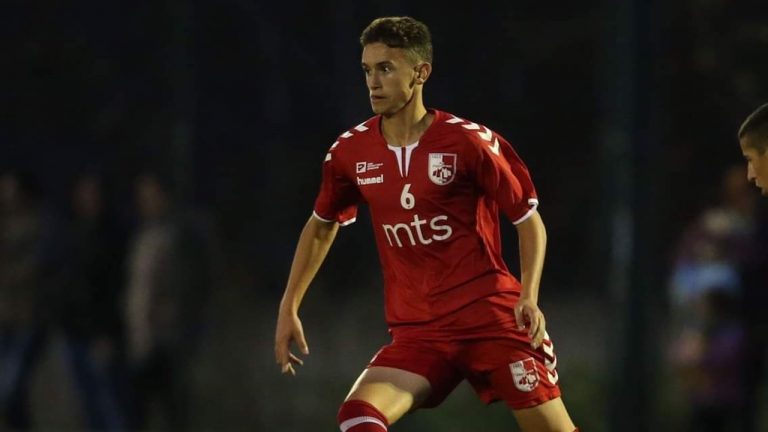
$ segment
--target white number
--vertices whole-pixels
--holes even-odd
[[[405,209],[412,209],[415,205],[415,197],[409,191],[411,185],[410,183],[405,185],[400,198],[402,207]]]

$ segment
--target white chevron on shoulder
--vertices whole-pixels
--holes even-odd
[[[477,131],[478,135],[485,141],[491,142],[493,137],[493,133],[490,129],[485,126],[482,126],[476,123],[468,121],[452,115],[452,117],[445,122],[452,124],[463,123],[467,123],[461,125],[464,129]],[[499,143],[497,139],[493,145],[489,144],[489,147],[494,154],[499,155]]]
[[[500,155],[500,144],[497,138],[494,140],[494,144],[492,145],[489,144],[488,146],[492,153],[493,153],[496,155]]]
[[[332,159],[332,155],[331,151],[339,144],[339,141],[335,141],[331,146],[328,151],[324,160],[324,162],[327,162],[331,160]]]
[[[490,142],[493,135],[493,132],[489,129],[487,127],[483,126],[483,127],[485,131],[484,132],[478,131],[479,136],[484,140]]]

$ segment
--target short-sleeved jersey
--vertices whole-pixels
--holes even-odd
[[[520,292],[520,282],[511,275],[502,258],[498,213],[499,209],[515,224],[522,222],[534,212],[538,202],[536,192],[527,169],[510,144],[499,135],[486,127],[441,111],[430,110],[435,118],[418,142],[404,147],[389,146],[380,131],[381,116],[376,116],[342,134],[331,147],[324,161],[322,185],[314,207],[314,216],[325,221],[336,221],[344,225],[354,222],[359,204],[368,203],[384,277],[386,321],[390,327],[426,323],[440,319],[478,299],[499,293]]]

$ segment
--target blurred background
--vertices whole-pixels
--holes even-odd
[[[485,124],[510,140],[530,167],[550,239],[540,301],[557,350],[564,401],[583,431],[768,431],[767,327],[763,309],[768,299],[768,214],[756,188],[748,185],[736,135],[740,122],[768,97],[768,15],[758,0],[489,2],[460,7],[441,2],[251,1],[7,1],[0,4],[0,31],[3,36],[0,137],[0,430],[336,430],[335,412],[355,378],[388,337],[383,320],[381,277],[367,211],[342,232],[300,310],[312,354],[295,379],[281,376],[273,358],[274,322],[298,235],[312,208],[324,155],[337,135],[371,116],[360,65],[359,34],[374,17],[408,14],[430,25],[435,49],[434,72],[425,90],[425,104]],[[408,431],[515,431],[511,414],[501,403],[485,408],[464,384],[440,408],[409,415],[394,429]],[[517,273],[517,246],[513,227],[505,223],[505,255]]]

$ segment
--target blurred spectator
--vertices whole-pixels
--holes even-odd
[[[744,167],[738,165],[727,169],[722,178],[719,203],[703,212],[701,216],[684,232],[676,260],[672,281],[672,304],[677,316],[691,314],[697,303],[705,292],[716,288],[739,295],[741,290],[741,273],[745,265],[753,258],[755,251],[755,218],[756,196],[747,181]]]
[[[12,429],[25,430],[31,427],[28,397],[28,390],[31,374],[38,358],[43,339],[43,325],[39,320],[43,297],[43,287],[42,280],[45,230],[43,214],[40,209],[38,185],[32,177],[24,174],[7,173],[0,176],[0,402],[1,414],[6,424]]]
[[[191,383],[191,365],[205,322],[205,306],[212,281],[212,268],[210,231],[176,206],[169,183],[158,174],[144,174],[136,179],[135,190],[141,225],[133,241],[128,260],[128,283],[126,316],[128,329],[128,350],[136,399],[136,427],[144,429],[149,426],[155,404],[162,412],[167,428],[174,430],[185,430],[190,413],[188,409]]]
[[[768,323],[765,308],[768,303],[768,236],[768,205],[762,200],[762,211],[759,215],[758,222],[756,255],[750,262],[744,277],[744,298],[742,312],[744,318],[747,334],[747,363],[745,369],[745,373],[748,377],[746,393],[745,431],[765,430],[766,424],[759,430],[758,423],[761,418],[765,419],[766,406],[768,394],[768,346]]]
[[[124,391],[125,381],[121,358],[121,323],[118,306],[119,294],[123,284],[122,271],[124,255],[124,243],[114,217],[107,212],[102,180],[95,175],[83,175],[77,179],[72,190],[71,203],[71,215],[65,251],[61,290],[57,304],[67,355],[77,389],[84,406],[86,424],[90,430],[122,430],[126,428],[126,404]]]
[[[701,321],[701,327],[695,330],[689,328],[677,342],[674,357],[678,372],[683,380],[684,390],[688,395],[690,406],[689,430],[699,432],[716,432],[737,431],[744,420],[743,416],[746,385],[746,376],[743,372],[746,350],[744,325],[738,314],[736,296],[732,293],[721,290],[711,290],[704,293],[697,304]]]
[[[743,275],[746,267],[754,258],[756,250],[755,234],[756,226],[755,218],[756,196],[746,179],[744,168],[740,165],[727,169],[722,178],[720,203],[705,210],[683,235],[671,281],[673,337],[671,348],[671,357],[689,404],[691,431],[717,431],[734,430],[734,413],[743,413],[746,388],[745,370],[746,350],[744,322],[739,315],[739,306],[744,294]]]

